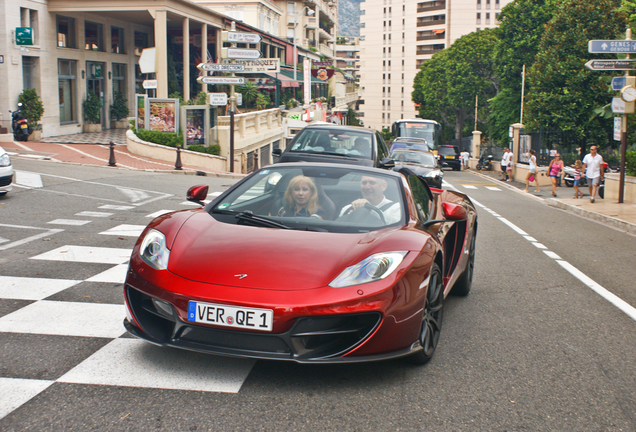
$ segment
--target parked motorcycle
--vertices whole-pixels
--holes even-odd
[[[574,183],[574,176],[575,168],[566,166],[564,169],[564,174],[563,179],[567,187],[573,187]],[[598,196],[602,199],[604,199],[604,188],[605,178],[603,178],[598,185],[597,190]],[[579,187],[587,187],[587,183],[584,171],[582,172],[579,181]],[[619,171],[609,168],[607,163],[603,162],[604,173],[613,172]]]
[[[486,156],[485,158],[483,154],[478,161],[476,168],[478,170],[483,170],[488,171],[492,170],[492,164],[493,156],[491,155]]]
[[[21,113],[22,103],[18,103],[18,109],[14,111],[8,110],[11,114],[12,120],[11,124],[14,137],[14,140],[19,141],[27,141],[28,136],[32,133],[32,128],[29,126],[28,121]]]

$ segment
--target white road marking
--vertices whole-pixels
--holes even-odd
[[[97,208],[100,208],[98,209],[113,210],[129,210],[135,208],[134,206],[130,206],[110,205],[104,205]]]
[[[528,234],[522,230],[518,227],[506,219],[502,217],[497,218],[516,232],[524,236]]]
[[[146,227],[145,225],[133,225],[124,224],[117,226],[105,231],[98,233],[104,235],[125,236],[134,237],[138,237]]]
[[[0,298],[7,299],[40,300],[50,296],[78,284],[82,282],[81,280],[53,279],[45,278],[14,277],[8,276],[0,276]]]
[[[547,249],[547,247],[546,246],[542,244],[537,242],[533,242],[532,244],[536,247],[540,249]]]
[[[0,317],[0,332],[39,334],[71,336],[115,338],[125,333],[125,329],[122,324],[126,312],[124,305],[53,301],[41,300],[26,306],[16,311]]]
[[[150,197],[150,195],[145,192],[146,191],[126,188],[120,188],[122,187],[118,188],[117,189],[129,198],[132,203],[140,202],[141,201]]]
[[[146,215],[146,217],[151,218],[155,218],[168,213],[176,211],[174,210],[160,210],[151,214]]]
[[[22,171],[15,170],[15,183],[19,185],[28,187],[33,188],[42,188],[43,184],[41,176],[38,174]]]
[[[254,364],[255,360],[229,358],[190,352],[186,355],[180,350],[157,347],[141,340],[123,338],[114,340],[99,350],[60,378],[58,382],[136,387],[215,392],[238,393]]]
[[[485,188],[492,191],[500,191],[502,190],[496,187],[492,187],[486,186]]]
[[[531,242],[536,242],[538,241],[534,238],[530,236],[524,236],[525,239]]]
[[[467,189],[475,189],[476,191],[477,187],[476,186],[470,185],[466,185],[464,184],[461,186]]]
[[[92,221],[82,220],[61,219],[58,219],[50,221],[49,220],[48,224],[67,225],[74,226],[81,226],[89,223]]]
[[[122,264],[128,262],[133,249],[126,249],[82,246],[66,245],[36,256],[29,259],[42,260],[76,262],[114,264]]]
[[[108,217],[113,215],[113,213],[99,212],[85,211],[81,211],[83,212],[76,213],[75,216],[94,217],[100,217],[98,218]]]
[[[543,252],[549,257],[556,260],[560,260],[561,258],[560,256],[553,252],[552,251],[544,250]]]
[[[4,243],[9,241],[11,240],[1,237],[0,238],[0,243]]]
[[[0,378],[0,419],[1,419],[49,387],[55,381],[36,380],[30,379],[4,378]]]
[[[4,250],[24,244],[42,238],[64,231],[63,229],[49,229],[37,227],[25,226],[14,225],[8,224],[0,224],[0,227],[4,227],[20,229],[35,230],[45,230],[45,232],[40,234],[35,235],[10,243],[0,246],[0,251]]]
[[[120,264],[107,270],[92,277],[85,281],[92,282],[118,283],[124,283],[128,267],[128,263],[124,264]]]

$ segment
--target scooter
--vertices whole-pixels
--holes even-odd
[[[488,171],[492,170],[492,163],[493,157],[492,155],[488,155],[485,159],[483,155],[482,155],[478,161],[476,168],[478,170],[483,170]]]
[[[575,168],[573,167],[565,166],[563,170],[564,171],[563,180],[565,183],[567,187],[573,187],[575,178],[574,179]],[[579,180],[579,186],[587,186],[586,179],[582,172],[580,179]]]
[[[32,128],[29,126],[28,121],[21,113],[22,103],[18,103],[18,109],[15,111],[8,110],[11,114],[12,118],[12,122],[11,124],[14,137],[14,140],[19,141],[27,141],[28,136],[32,133]]]

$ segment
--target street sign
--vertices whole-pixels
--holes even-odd
[[[260,51],[256,49],[234,48],[221,48],[222,53],[220,57],[228,59],[258,59],[263,55]]]
[[[259,34],[255,33],[233,32],[231,31],[222,31],[222,42],[231,42],[242,43],[255,44],[261,42],[261,37]]]
[[[593,70],[636,70],[636,60],[599,60],[597,59],[588,61],[585,65],[588,69]]]
[[[264,58],[266,59],[246,60],[235,60],[235,65],[240,65],[244,66],[243,73],[280,73],[280,59],[276,58]],[[225,59],[221,60],[222,64],[230,64],[230,60]]]
[[[154,80],[144,80],[142,83],[143,88],[146,89],[157,89],[158,87],[158,80],[156,79],[152,79]]]
[[[621,130],[622,118],[620,117],[614,117],[614,122],[613,137],[615,141],[621,141]]]
[[[620,91],[622,88],[626,86],[626,78],[627,77],[624,76],[620,77],[613,77],[612,79],[611,86],[612,90],[616,91]]]
[[[633,114],[635,111],[635,102],[626,102],[620,97],[614,97],[612,100],[612,112],[618,114]]]
[[[197,78],[197,82],[198,81],[203,84],[244,84],[244,77],[218,77],[202,76]]]
[[[590,40],[588,43],[588,52],[591,53],[636,53],[636,41],[628,40]]]
[[[210,105],[219,106],[223,106],[227,105],[228,101],[227,94],[225,93],[208,93],[208,104]]]
[[[197,66],[198,69],[206,71],[212,71],[235,72],[240,72],[245,70],[245,66],[240,64],[228,64],[206,63],[202,63]]]

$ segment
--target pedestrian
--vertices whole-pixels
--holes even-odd
[[[536,188],[535,192],[540,192],[537,173],[537,164],[534,149],[530,149],[529,152],[530,156],[529,161],[529,170],[526,176],[525,181],[526,185],[525,192],[529,192],[529,183],[535,180]]]
[[[507,179],[507,169],[509,161],[508,155],[509,153],[509,148],[504,148],[504,150],[500,164],[501,166],[502,176],[501,181],[506,181]]]
[[[590,199],[591,204],[595,202],[595,197],[599,183],[604,178],[603,168],[603,157],[597,153],[597,146],[593,144],[590,148],[590,153],[585,156],[582,162],[589,189]]]
[[[512,182],[512,172],[514,163],[513,162],[514,155],[512,151],[508,148],[508,161],[507,170],[508,182]]]
[[[465,148],[465,150],[461,152],[460,157],[461,155],[462,166],[464,170],[468,169],[468,160],[470,155],[468,151]]]
[[[552,196],[557,197],[556,193],[557,183],[557,178],[560,174],[563,169],[564,165],[560,154],[556,153],[555,157],[550,163],[548,167],[549,176],[552,184]]]
[[[579,188],[579,182],[582,174],[582,170],[583,166],[581,161],[577,160],[573,166],[575,168],[574,173],[574,179],[573,183],[575,191],[575,195],[574,198],[576,199],[581,198],[585,195],[584,194]]]

